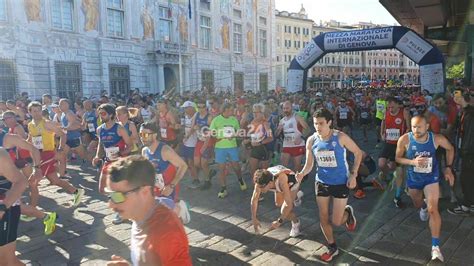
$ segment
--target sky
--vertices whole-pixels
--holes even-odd
[[[359,22],[371,22],[377,24],[399,25],[387,10],[380,4],[378,0],[275,0],[276,9],[280,11],[299,12],[302,3],[306,11],[309,19],[313,20],[319,24],[320,20],[325,21],[334,20],[351,24]]]

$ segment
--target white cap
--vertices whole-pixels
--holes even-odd
[[[191,101],[186,101],[186,103],[185,101],[181,107],[184,108],[191,107],[195,107],[195,104]]]

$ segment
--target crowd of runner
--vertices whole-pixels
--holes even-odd
[[[227,180],[233,172],[243,192],[252,184],[254,191],[251,198],[251,217],[256,234],[261,226],[257,216],[258,205],[267,191],[275,192],[275,205],[281,208],[280,215],[270,226],[275,230],[287,221],[291,222],[290,237],[300,235],[300,222],[294,209],[300,205],[304,194],[300,189],[314,178],[309,174],[315,172],[315,191],[321,228],[327,241],[327,249],[320,257],[321,261],[329,262],[339,253],[332,227],[345,225],[350,232],[357,229],[356,209],[347,204],[348,198],[365,199],[368,186],[381,191],[393,189],[393,204],[398,208],[406,207],[401,196],[406,191],[423,221],[429,221],[432,238],[431,258],[443,261],[439,240],[441,224],[438,198],[449,198],[454,206],[447,211],[458,216],[474,213],[474,180],[468,176],[474,166],[474,91],[458,88],[443,94],[432,95],[415,87],[372,88],[367,86],[344,89],[311,90],[304,93],[277,93],[233,95],[229,93],[212,94],[204,92],[175,95],[152,95],[135,90],[126,98],[110,98],[104,94],[97,98],[57,99],[45,94],[37,101],[31,101],[26,93],[16,100],[0,101],[0,260],[12,265],[21,264],[15,256],[17,232],[20,221],[43,220],[45,235],[51,235],[55,231],[57,215],[53,210],[43,210],[38,206],[40,194],[38,185],[45,176],[51,185],[59,186],[71,195],[71,204],[76,208],[81,202],[85,190],[73,186],[67,179],[67,164],[72,162],[83,165],[91,164],[98,169],[98,191],[109,197],[109,205],[115,212],[114,225],[126,219],[134,221],[132,229],[131,259],[134,266],[145,262],[191,264],[183,225],[191,221],[187,203],[180,199],[181,179],[190,177],[191,189],[211,191],[221,200],[228,196]],[[379,158],[374,158],[358,145],[380,149]],[[459,176],[463,199],[458,201],[455,176]],[[111,265],[125,261],[114,255]],[[362,138],[355,138],[355,130],[361,130]],[[368,143],[369,139],[376,139],[377,143]]]

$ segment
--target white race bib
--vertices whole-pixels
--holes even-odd
[[[392,128],[390,129],[386,129],[386,140],[391,141],[397,141],[399,139],[400,135],[400,129]]]
[[[368,118],[368,112],[361,112],[361,118],[366,119]]]
[[[330,151],[326,150],[324,151],[318,151],[316,154],[316,160],[319,167],[337,167],[337,163],[334,151]]]
[[[200,141],[205,141],[206,139],[206,137],[201,130],[198,130],[197,132],[197,136]]]
[[[258,143],[261,141],[262,141],[263,138],[262,138],[261,134],[255,133],[251,134],[250,133],[251,142]]]
[[[234,128],[230,126],[227,126],[223,128],[223,137],[226,138],[230,138],[234,136],[235,134],[235,130]]]
[[[432,171],[433,158],[429,157],[431,158],[426,158],[427,160],[426,165],[422,167],[415,166],[414,168],[414,172],[417,173],[431,173]]]
[[[87,124],[88,126],[88,131],[91,133],[97,132],[96,131],[95,127],[93,123],[89,123]]]
[[[156,187],[161,190],[165,187],[164,178],[163,180],[163,176],[164,175],[156,173],[158,174],[155,175],[155,187]]]
[[[290,142],[294,142],[296,138],[296,133],[294,132],[284,132],[284,140]]]
[[[383,104],[377,103],[376,106],[377,111],[381,112],[384,111],[385,107],[385,105]]]
[[[340,112],[339,115],[339,119],[347,119],[348,115],[347,116],[347,112]]]
[[[110,148],[105,148],[106,156],[109,161],[113,161],[118,159],[119,155],[119,147],[108,147]]]
[[[44,147],[43,143],[42,136],[33,136],[32,139],[32,144],[38,149],[42,150]]]
[[[167,137],[167,129],[165,128],[160,128],[160,131],[161,137],[166,139]]]

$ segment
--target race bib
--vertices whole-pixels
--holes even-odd
[[[361,118],[366,119],[368,118],[368,112],[361,112]]]
[[[431,173],[432,171],[433,158],[429,157],[431,158],[426,158],[427,160],[426,165],[422,167],[415,166],[414,168],[414,172],[417,173]]]
[[[166,139],[167,137],[167,129],[165,128],[160,128],[160,133],[162,138]]]
[[[32,137],[32,144],[38,149],[42,150],[44,147],[43,143],[42,136],[36,136]]]
[[[119,155],[119,147],[108,147],[110,148],[105,148],[106,156],[109,161],[113,161],[118,159]]]
[[[385,107],[385,105],[383,104],[376,104],[376,107],[377,111],[381,111],[380,112],[384,111]]]
[[[347,116],[347,112],[340,112],[339,115],[339,119],[347,119],[348,115]]]
[[[161,190],[165,187],[164,178],[163,180],[163,175],[161,174],[156,174],[155,177],[155,187],[156,187]]]
[[[386,129],[386,140],[391,141],[397,141],[399,139],[400,135],[400,129],[397,129],[393,128],[391,129]]]
[[[257,143],[261,141],[262,139],[262,138],[261,134],[253,133],[254,134],[250,134],[251,142]]]
[[[296,138],[296,133],[294,132],[284,132],[284,135],[285,141],[294,142]]]
[[[188,136],[191,131],[191,128],[189,127],[185,127],[185,135],[187,135]]]
[[[205,141],[206,139],[206,137],[201,130],[198,130],[197,132],[197,136],[200,141]]]
[[[87,124],[88,126],[88,130],[91,134],[92,133],[96,132],[95,127],[93,123],[89,123]]]
[[[235,133],[235,129],[233,127],[227,126],[223,128],[223,137],[225,138],[229,138],[233,137]]]
[[[334,151],[329,151],[325,150],[327,151],[318,151],[316,154],[316,160],[319,167],[330,167],[332,168],[337,167],[337,163]]]

